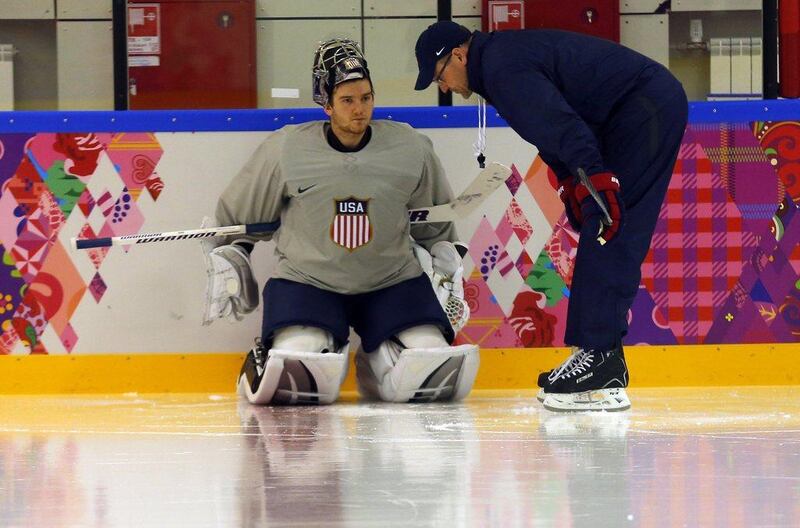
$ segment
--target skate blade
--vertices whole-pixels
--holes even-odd
[[[539,388],[536,398],[541,403],[543,403],[546,397],[546,394],[543,388]]]
[[[555,412],[605,411],[610,412],[624,411],[629,409],[631,405],[624,388],[613,388],[611,389],[602,389],[577,393],[563,394],[550,393],[546,394],[543,403],[545,409]]]

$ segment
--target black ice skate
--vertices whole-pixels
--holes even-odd
[[[537,385],[539,388],[537,395],[537,399],[541,402],[543,402],[545,398],[545,387],[550,385],[560,374],[569,370],[577,357],[582,353],[582,349],[576,347],[572,347],[570,356],[557,368],[545,372],[541,372],[538,376]]]
[[[554,374],[554,370],[551,370],[539,373],[537,380],[537,386],[539,387],[537,395],[537,399],[541,402],[545,401],[544,400],[545,396],[544,386],[550,382],[549,377]]]
[[[619,411],[628,409],[631,405],[624,388],[628,386],[628,372],[622,347],[602,352],[580,349],[565,362],[566,368],[560,368],[557,376],[550,375],[543,387],[545,395],[543,404],[546,409],[553,411]]]

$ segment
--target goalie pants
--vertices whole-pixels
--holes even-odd
[[[265,345],[271,343],[274,330],[295,325],[312,326],[324,329],[332,334],[338,348],[349,340],[349,326],[361,337],[363,348],[367,353],[377,349],[381,343],[403,330],[419,325],[432,324],[439,327],[449,344],[454,340],[454,333],[426,274],[386,288],[359,294],[341,294],[294,281],[273,278],[268,281],[263,290],[263,306],[262,339]]]
[[[617,109],[598,135],[606,167],[618,176],[626,212],[625,223],[617,237],[603,247],[598,243],[589,223],[584,223],[578,247],[569,300],[565,344],[591,349],[607,350],[620,345],[628,329],[627,315],[639,288],[642,264],[649,250],[661,207],[664,201],[687,122],[688,105],[682,86],[671,77],[658,80],[662,98],[665,83],[674,82],[674,96],[655,111],[656,101],[645,92],[632,95]]]

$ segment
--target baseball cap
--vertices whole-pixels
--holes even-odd
[[[415,90],[422,90],[428,87],[433,79],[437,61],[455,48],[468,41],[471,35],[470,29],[451,21],[439,21],[429,26],[419,37],[416,44],[415,51],[419,69],[419,74],[415,86]]]

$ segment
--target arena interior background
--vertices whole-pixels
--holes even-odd
[[[0,273],[0,355],[106,355],[244,353],[259,330],[260,310],[235,325],[221,320],[208,328],[200,325],[205,283],[203,259],[197,241],[186,241],[87,251],[72,251],[69,242],[73,236],[104,236],[192,228],[213,212],[217,197],[259,143],[276,127],[324,116],[311,110],[114,113],[110,112],[10,113],[0,121],[0,247],[3,257]],[[691,345],[792,344],[800,341],[800,137],[799,105],[788,101],[727,104],[695,103],[645,267],[639,292],[629,316],[628,345]],[[457,222],[461,238],[469,244],[466,291],[473,317],[457,339],[493,350],[563,347],[563,333],[576,240],[537,152],[494,116],[488,134],[487,158],[513,167],[513,175],[479,212]],[[473,108],[380,109],[375,116],[408,121],[432,139],[457,194],[479,171],[473,155]],[[261,287],[273,265],[272,244],[260,244],[253,258]]]

